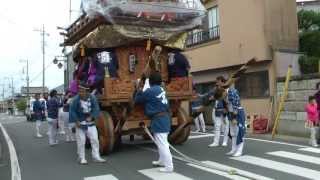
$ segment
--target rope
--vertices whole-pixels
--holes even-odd
[[[244,174],[242,174],[236,170],[234,169],[227,169],[218,167],[204,163],[188,156],[184,154],[175,148],[170,144],[169,143],[169,147],[175,152],[181,156],[181,158],[177,158],[178,160],[195,165],[210,169],[215,170],[216,170],[227,173],[230,175],[235,175],[247,178],[252,180],[256,180],[256,179]],[[142,126],[145,132],[150,138],[155,144],[155,140],[148,128],[143,124],[140,126]]]

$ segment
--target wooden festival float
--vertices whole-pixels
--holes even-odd
[[[65,39],[63,46],[72,46],[74,49],[74,58],[84,58],[88,52],[97,54],[112,50],[116,55],[118,63],[117,77],[111,77],[106,67],[106,76],[104,80],[104,87],[103,94],[99,97],[99,101],[102,112],[97,122],[101,153],[106,154],[110,153],[121,144],[121,137],[125,135],[137,135],[146,136],[143,130],[140,126],[142,122],[148,126],[150,125],[150,121],[144,114],[143,106],[132,106],[132,100],[135,89],[135,81],[144,75],[148,75],[152,71],[157,71],[161,72],[168,98],[170,102],[170,106],[172,117],[172,130],[169,137],[170,142],[174,144],[179,144],[186,141],[190,133],[190,125],[191,119],[186,110],[180,105],[185,101],[190,102],[192,95],[192,80],[190,76],[182,77],[170,78],[168,74],[168,53],[174,50],[183,50],[185,46],[185,42],[187,38],[187,33],[201,25],[202,18],[205,13],[205,9],[199,0],[189,1],[178,0],[84,0],[83,3],[84,14],[68,27]]]

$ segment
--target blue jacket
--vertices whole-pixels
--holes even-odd
[[[58,114],[60,105],[58,98],[54,97],[52,98],[50,98],[47,103],[48,118],[56,119],[58,118]]]
[[[34,100],[32,107],[33,107],[32,111],[34,112],[34,118],[37,120],[42,120],[44,118],[45,106],[43,102],[40,102],[40,100],[36,100],[35,102]]]
[[[238,134],[237,137],[237,145],[243,142],[243,139],[246,132],[245,121],[246,118],[244,109],[242,107],[241,109],[240,97],[239,92],[234,88],[230,88],[229,87],[227,96],[228,106],[229,116],[229,120],[236,119],[237,121],[237,125],[239,128]]]
[[[215,116],[220,117],[225,115],[227,113],[223,112],[227,109],[226,108],[225,104],[223,100],[218,100],[216,101],[215,110]]]
[[[179,52],[175,52],[174,58],[173,62],[169,62],[168,64],[168,68],[169,76],[170,78],[175,77],[183,77],[188,76],[188,70],[190,67],[190,65],[187,59],[184,55]]]
[[[81,122],[86,120],[86,117],[82,110],[82,108],[80,102],[80,96],[78,95],[76,95],[73,99],[71,103],[69,109],[69,122],[73,123],[78,121]],[[97,101],[96,97],[90,94],[89,96],[91,103],[91,109],[90,116],[95,119],[98,118],[100,111],[99,105]]]
[[[151,128],[152,132],[157,133],[166,133],[170,132],[171,124],[171,119],[169,113],[169,104],[168,100],[166,96],[166,93],[162,87],[158,86],[152,86],[142,93],[142,91],[138,91],[135,97],[135,103],[144,105],[144,111],[147,117],[148,116],[151,120]],[[163,112],[167,112],[167,114],[165,115],[157,116],[158,113],[162,113]]]

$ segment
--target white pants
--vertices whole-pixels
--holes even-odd
[[[59,133],[62,134],[66,133],[65,132],[65,128],[69,127],[67,125],[66,127],[63,117],[64,111],[63,113],[62,109],[59,109],[59,114],[58,123],[59,127],[58,125],[59,129]]]
[[[48,130],[49,144],[51,145],[57,143],[57,132],[58,128],[57,130],[58,121],[57,119],[47,118],[48,124]]]
[[[231,121],[230,123],[230,133],[232,141],[232,147],[231,152],[235,153],[242,154],[243,149],[244,145],[244,140],[243,138],[243,142],[237,145],[237,138],[239,130],[239,129],[238,125],[231,124],[233,123]]]
[[[77,149],[78,155],[80,159],[85,159],[85,152],[86,134],[90,140],[92,151],[92,156],[94,159],[98,159],[101,158],[99,152],[99,143],[97,130],[96,126],[91,126],[89,127],[88,127],[87,131],[84,130],[80,128],[76,128]]]
[[[58,126],[61,128],[63,127],[64,129],[63,131],[65,132],[66,140],[69,141],[71,140],[72,142],[75,138],[73,133],[72,132],[72,128],[75,126],[71,124],[69,124],[69,112],[65,112],[61,111],[60,114],[60,121],[62,122],[63,126]],[[60,125],[60,123],[58,124]]]
[[[317,132],[319,128],[317,127],[311,127],[310,130],[310,144],[313,146],[317,145],[317,141],[316,136],[317,138]]]
[[[168,133],[154,133],[154,136],[155,142],[158,148],[159,158],[159,160],[158,161],[166,167],[164,168],[173,169],[172,155],[171,154],[169,146],[168,137]]]
[[[194,121],[196,128],[197,131],[200,131],[200,127],[201,125],[201,129],[204,133],[206,131],[205,124],[204,120],[203,113],[199,114],[194,120]]]
[[[42,123],[41,120],[36,120],[36,134],[39,135],[40,135],[40,128]]]
[[[228,117],[224,117],[223,115],[219,117],[214,115],[214,127],[215,131],[214,140],[214,144],[219,144],[220,140],[221,131],[222,127],[224,129],[223,133],[224,132],[223,144],[227,144],[228,140],[229,128],[229,122]]]

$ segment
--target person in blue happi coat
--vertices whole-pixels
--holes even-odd
[[[48,128],[49,134],[48,132],[49,141],[49,145],[52,146],[58,144],[57,136],[58,124],[58,116],[59,112],[60,104],[59,100],[57,96],[57,92],[56,90],[52,90],[50,93],[50,97],[48,101],[47,102],[47,109],[48,115],[47,119],[48,123]]]
[[[226,100],[221,99],[220,100],[216,100],[214,104],[213,105],[212,118],[214,122],[214,130],[215,134],[214,138],[213,143],[208,146],[211,147],[216,147],[220,145],[220,139],[221,129],[224,129],[223,134],[223,141],[222,146],[226,147],[228,142],[229,136],[228,137],[229,131],[229,122],[227,114],[227,105],[225,101]],[[218,76],[216,79],[216,87],[221,88],[226,83],[226,79],[222,76]]]
[[[230,134],[232,142],[232,147],[231,151],[226,154],[228,155],[237,156],[241,156],[243,152],[244,144],[244,136],[246,131],[245,122],[245,113],[244,109],[241,105],[240,101],[240,97],[239,92],[234,88],[229,86],[227,87],[218,89],[215,95],[217,100],[218,99],[223,99],[226,101],[227,105],[227,112],[228,118],[230,122]],[[220,91],[222,92],[222,96],[220,96]]]
[[[172,156],[169,148],[168,135],[170,131],[171,127],[171,119],[169,111],[169,103],[166,94],[165,90],[161,86],[162,82],[161,73],[155,72],[150,75],[149,79],[150,87],[143,91],[143,86],[138,87],[138,90],[134,99],[136,104],[144,104],[144,111],[147,117],[151,118],[151,130],[153,133],[156,145],[158,146],[159,157],[158,161],[153,161],[152,164],[156,166],[164,166],[164,168],[160,168],[160,172],[173,172],[173,167]]]
[[[35,101],[32,102],[31,107],[31,113],[33,118],[35,119],[36,123],[36,137],[40,138],[43,137],[40,132],[41,122],[43,121],[45,114],[45,109],[46,111],[45,104],[40,101],[40,94],[35,94]]]
[[[77,95],[73,99],[71,103],[69,108],[70,108],[69,112],[70,117],[69,122],[73,122],[76,123],[76,137],[79,160],[80,164],[86,164],[88,163],[85,157],[85,149],[86,137],[87,135],[91,143],[92,151],[92,157],[95,162],[100,162],[102,163],[106,161],[100,157],[99,150],[99,145],[98,134],[95,122],[99,116],[100,112],[99,105],[95,96],[89,93],[90,89],[86,84],[79,84],[79,91]]]
[[[192,116],[193,116],[196,129],[195,132],[200,132],[200,130],[205,133],[206,131],[206,127],[203,114],[204,109],[202,97],[203,97],[199,92],[198,94],[194,88],[193,92],[192,103],[191,101]],[[201,126],[201,130],[200,128]]]

